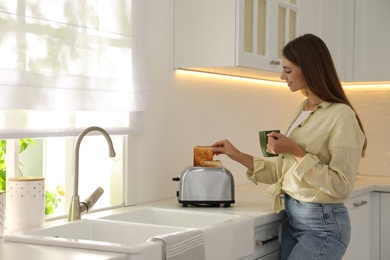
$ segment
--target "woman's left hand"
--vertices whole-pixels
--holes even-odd
[[[279,154],[288,153],[294,156],[298,160],[302,159],[302,158],[306,153],[300,146],[284,135],[276,132],[271,132],[271,133],[267,135],[268,139],[267,152],[275,154]]]

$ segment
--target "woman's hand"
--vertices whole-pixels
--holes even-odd
[[[210,145],[212,146],[212,150],[215,155],[224,154],[225,154],[230,158],[234,160],[238,155],[241,152],[236,148],[227,140],[222,140]]]
[[[233,160],[238,162],[242,164],[244,166],[253,171],[254,167],[253,162],[253,156],[243,153],[240,151],[227,140],[221,140],[211,145],[211,149],[215,155],[225,154],[226,155]]]
[[[267,152],[271,153],[276,154],[288,153],[292,155],[299,161],[303,158],[306,153],[300,146],[284,135],[281,134],[276,132],[271,132],[271,133],[267,135],[268,139]]]

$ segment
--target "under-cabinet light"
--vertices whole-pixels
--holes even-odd
[[[236,76],[232,75],[218,74],[215,73],[198,71],[181,69],[176,69],[176,73],[179,73],[180,75],[197,76],[205,77],[209,77],[213,79],[224,79],[237,80],[241,82],[258,83],[259,83],[276,86],[286,87],[286,82],[282,81],[276,81],[260,79]]]
[[[219,78],[222,79],[230,79],[253,83],[257,82],[268,85],[280,86],[285,87],[286,83],[283,81],[276,81],[261,79],[250,78],[231,75],[217,74],[215,73],[198,71],[181,69],[176,69],[176,73],[178,73],[181,75],[197,76],[208,77],[215,79]],[[363,90],[367,91],[386,90],[390,90],[390,82],[381,82],[342,82],[343,88],[347,90]]]
[[[390,90],[390,82],[354,82],[348,83],[342,82],[343,88],[349,90],[363,90],[367,91],[386,90]]]

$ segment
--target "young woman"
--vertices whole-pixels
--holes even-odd
[[[281,134],[274,132],[268,135],[269,143],[266,151],[279,155],[275,163],[243,153],[236,148],[226,139],[212,144],[214,155],[224,154],[248,168],[247,177],[255,183],[259,182],[271,184],[267,194],[275,197],[274,209],[277,213],[284,208],[288,217],[283,233],[282,242],[281,259],[300,260],[341,259],[347,248],[350,238],[350,222],[348,212],[343,203],[349,196],[353,189],[359,162],[367,143],[361,122],[347,98],[342,87],[327,47],[321,39],[311,34],[306,34],[289,42],[283,50],[281,79],[285,81],[292,92],[301,91],[308,97],[296,110],[291,120]],[[284,194],[284,206],[280,196]]]

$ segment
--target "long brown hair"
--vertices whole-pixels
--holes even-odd
[[[359,125],[363,133],[365,133],[362,123],[354,108],[349,101],[343,89],[330,53],[325,43],[318,37],[312,34],[305,34],[289,42],[283,49],[282,53],[285,58],[296,65],[301,69],[309,88],[316,96],[325,101],[333,103],[342,103],[348,105],[355,113]],[[365,138],[363,149],[363,153],[367,145],[367,138]]]

